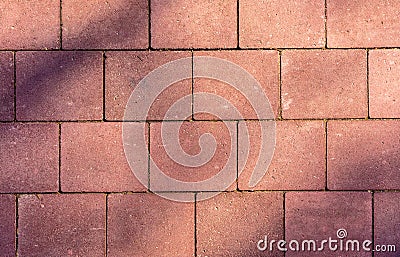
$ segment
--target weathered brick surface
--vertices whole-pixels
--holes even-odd
[[[16,56],[17,104],[17,120],[44,120],[48,121],[61,120],[91,120],[102,119],[103,109],[102,90],[102,57],[100,52],[18,52]]]
[[[230,193],[223,193],[211,199],[197,203],[197,252],[198,256],[265,256],[267,252],[262,252],[257,249],[257,243],[266,236],[270,239],[278,240],[283,238],[283,200],[282,193],[276,193],[261,192],[247,193],[234,192]],[[273,256],[283,256],[283,253],[274,250]]]
[[[117,123],[111,122],[109,123],[64,123],[61,128],[62,132],[61,155],[61,190],[69,192],[73,191],[78,192],[84,191],[89,192],[106,192],[129,191],[144,191],[145,189],[135,177],[126,159],[123,147],[122,134],[122,123]]]
[[[366,51],[362,50],[329,50],[299,51],[295,50],[293,51],[283,51],[282,58],[282,118],[360,118],[367,117],[367,84],[366,75],[367,71],[366,64]]]
[[[194,204],[190,203],[180,203],[167,200],[153,194],[145,193],[123,195],[119,194],[110,195],[108,201],[108,257],[137,256],[194,256]]]
[[[399,121],[391,120],[377,120],[373,121],[328,121],[328,154],[327,158],[328,180],[328,188],[333,190],[342,189],[360,190],[375,189],[399,189],[400,185],[400,175],[398,171],[400,166],[400,162],[398,158],[400,146],[399,139]]]
[[[99,0],[82,1],[74,0],[62,0],[63,28],[63,48],[68,49],[137,49],[148,47],[148,1],[144,0],[130,0],[126,1],[118,0],[113,0],[109,1]]]
[[[21,1],[6,0],[0,2],[0,9],[2,13],[0,20],[1,27],[0,38],[0,49],[50,49],[59,48],[60,42],[60,2],[57,0],[43,0]]]
[[[334,240],[340,240],[337,236],[337,231],[344,228],[347,232],[347,237],[343,238],[344,242],[347,240],[357,240],[362,243],[365,240],[372,240],[372,198],[370,193],[364,192],[290,192],[285,194],[285,237],[286,241],[296,240],[300,242],[303,240],[319,240],[317,248],[321,247],[321,240],[328,240],[330,236]],[[371,252],[359,251],[350,252],[340,251],[340,246],[338,246],[337,251],[329,251],[329,244],[324,244],[324,251],[306,251],[308,256],[336,256],[346,254],[345,256],[371,256]],[[304,256],[304,251],[288,251],[285,256]]]
[[[369,52],[369,94],[370,116],[374,118],[400,118],[400,50],[374,50]]]
[[[276,0],[270,1],[240,0],[240,47],[268,47],[272,48],[315,47],[322,47],[325,45],[324,26],[324,1],[320,0],[315,1],[311,0],[301,1],[286,0],[282,1]]]
[[[59,130],[57,124],[48,124],[44,123],[38,124],[13,124],[0,124],[0,143],[1,147],[0,156],[0,192],[54,192],[58,190],[58,155],[59,143],[58,145]]]
[[[343,1],[327,0],[327,25],[328,47],[395,47],[400,45],[400,20],[398,19],[399,13],[400,3],[396,1],[370,0]]]
[[[0,52],[0,121],[8,121],[13,120],[14,116],[14,73],[13,54],[10,52]]]
[[[181,0],[166,3],[162,0],[151,1],[151,46],[155,48],[230,48],[237,47],[237,0],[232,0],[225,1],[223,0],[210,1],[188,0]]]
[[[105,256],[106,202],[106,196],[99,194],[77,194],[49,195],[24,195],[19,198],[19,207],[18,211],[19,215],[18,226],[18,252],[19,256]]]
[[[262,180],[253,188],[249,188],[249,181],[259,157],[258,153],[261,147],[261,129],[258,122],[252,121],[239,123],[239,169],[244,166],[242,174],[239,177],[238,189],[266,190],[303,190],[307,189],[312,190],[323,189],[325,186],[325,145],[324,126],[322,121],[282,121],[276,123],[276,144],[272,161]],[[243,146],[246,141],[245,129],[247,125],[250,142],[250,147],[249,156],[246,161],[244,157],[246,150]],[[273,123],[269,121],[263,121],[263,123]],[[267,149],[262,150],[267,152]]]
[[[0,195],[0,221],[1,219],[0,226],[0,255],[6,257],[10,257],[15,256],[16,228],[16,201],[15,196],[11,195]]]

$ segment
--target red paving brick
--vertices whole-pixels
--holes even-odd
[[[324,12],[324,0],[319,0],[315,1],[311,0],[301,1],[286,0],[282,1],[276,0],[269,1],[239,0],[240,8],[240,33],[240,47],[247,47],[292,48],[323,47],[325,43]]]
[[[80,1],[76,0],[62,0],[63,44],[63,48],[68,49],[127,49],[131,48],[138,49],[148,47],[148,0],[129,0],[129,1],[115,0],[108,1],[100,0]]]
[[[279,97],[279,56],[277,51],[219,51],[195,52],[193,56],[207,56],[221,58],[237,64],[251,74],[259,83],[270,103],[275,117],[278,117]],[[201,78],[194,79],[194,93],[205,93],[218,95],[231,102],[240,112],[243,119],[256,119],[269,118],[266,113],[260,113],[267,116],[258,117],[250,105],[261,105],[258,103],[250,103],[245,96],[227,84],[216,80]],[[194,95],[194,115],[195,119],[212,119],[212,117],[197,113],[200,108],[207,106],[215,112],[222,107],[216,104],[212,101],[204,102]],[[231,116],[224,119],[238,119],[240,118]]]
[[[139,256],[194,256],[194,203],[183,203],[175,202],[163,199],[153,194],[143,193],[125,195],[119,194],[110,195],[108,201],[108,257]]]
[[[271,239],[278,240],[283,238],[283,200],[282,193],[270,193],[266,192],[246,193],[233,192],[231,193],[223,193],[209,200],[200,202],[197,205],[197,256],[269,256],[257,249],[257,244],[259,240],[264,239],[266,235]],[[273,256],[284,256],[277,251],[274,251]]]
[[[0,33],[0,49],[52,49],[59,48],[60,42],[60,2],[57,0],[43,0],[21,1],[6,0],[0,2],[0,9],[2,12],[0,22],[2,29]]]
[[[122,143],[122,123],[64,123],[61,128],[62,130],[61,153],[61,190],[69,192],[73,191],[78,192],[84,191],[89,192],[107,192],[130,191],[144,191],[145,189],[135,177],[126,160]]]
[[[377,244],[382,245],[380,249],[384,250],[383,245],[396,245],[396,251],[398,252],[399,246],[398,242],[400,241],[399,227],[400,221],[400,215],[398,211],[400,207],[400,193],[391,193],[376,193],[374,197],[374,238],[374,242],[377,246]],[[399,254],[395,252],[390,252],[375,252],[375,256],[395,257]]]
[[[11,195],[0,195],[0,221],[1,219],[0,226],[0,252],[1,256],[10,257],[15,256],[16,226],[15,218],[16,212],[16,201],[15,196]]]
[[[8,121],[13,120],[14,116],[14,73],[13,54],[10,52],[0,52],[0,121]]]
[[[374,118],[400,118],[400,50],[374,50],[369,52],[369,94],[370,116]]]
[[[178,59],[190,57],[192,53],[188,52],[141,52],[134,51],[130,52],[108,52],[106,62],[106,94],[105,98],[106,104],[106,120],[123,120],[126,105],[131,94],[139,82],[152,71],[162,65]],[[173,118],[164,118],[164,116],[171,105],[179,99],[187,95],[191,94],[191,80],[184,80],[172,85],[161,93],[151,108],[148,118],[152,120],[175,119]],[[191,106],[188,104],[184,111],[191,113]],[[180,117],[181,120],[187,117]]]
[[[18,211],[19,215],[18,226],[18,252],[19,256],[105,256],[106,202],[106,196],[99,194],[66,194],[46,195],[24,195],[19,198],[18,203],[19,204]]]
[[[102,119],[103,112],[102,87],[102,57],[100,52],[25,52],[17,53],[16,57],[17,103],[17,120],[89,120]]]
[[[330,236],[333,240],[338,240],[337,234],[337,230],[344,229],[347,231],[347,237],[343,238],[344,246],[344,250],[346,240],[358,240],[362,243],[365,240],[372,240],[372,195],[366,192],[289,192],[285,194],[285,240],[288,242],[295,240],[302,242],[302,240],[319,240],[317,248],[321,247],[321,240],[328,240]],[[330,251],[328,244],[325,244],[324,251],[318,251],[314,252],[306,251],[307,256],[371,256],[370,252],[361,251],[357,252],[352,252],[340,251],[340,245],[336,252]],[[286,256],[305,256],[303,251],[290,251],[286,252]]]
[[[240,122],[239,127],[239,134],[241,139],[246,140],[245,129],[247,125],[251,146],[248,159],[244,159],[245,150],[243,146],[245,141],[239,141],[239,168],[244,167],[243,171],[238,182],[239,189],[244,190],[248,189],[255,190],[316,190],[325,188],[325,138],[324,125],[322,121],[281,121],[276,123],[276,145],[272,161],[263,179],[253,188],[248,187],[250,177],[258,160],[258,153],[261,147],[260,142],[260,128],[257,122]],[[272,123],[268,121],[262,121],[265,123]]]
[[[4,193],[25,192],[54,192],[58,190],[58,155],[59,143],[58,145],[59,130],[57,124],[48,124],[44,123],[38,124],[19,124],[0,124],[0,143],[1,147],[0,156],[0,192]]]
[[[367,72],[366,61],[366,51],[362,50],[331,50],[299,51],[296,50],[292,51],[283,51],[282,56],[282,118],[360,118],[367,117],[367,83],[366,76]]]
[[[237,46],[237,0],[217,0],[213,1],[183,0],[175,1],[166,3],[164,0],[155,0],[151,2],[151,46],[155,48],[232,48]]]
[[[399,13],[400,3],[397,1],[375,0],[338,1],[335,0],[327,0],[327,25],[328,47],[357,47],[361,48],[368,47],[396,47],[400,45],[400,26]]]
[[[373,121],[328,121],[328,154],[327,158],[328,180],[328,188],[333,190],[344,189],[357,190],[380,189],[399,189],[400,185],[400,174],[398,171],[400,166],[400,162],[398,158],[400,146],[399,139],[399,121],[393,120],[377,120]]]

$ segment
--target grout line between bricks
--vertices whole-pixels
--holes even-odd
[[[16,51],[14,51],[13,54],[13,82],[14,98],[13,97],[14,104],[13,108],[14,114],[13,121],[16,122],[17,120],[17,89],[16,66]]]
[[[283,192],[283,240],[286,241],[286,192]],[[283,255],[286,256],[286,251],[285,252],[284,250]]]
[[[106,198],[105,215],[105,256],[107,257],[108,255],[108,198],[109,194],[107,192],[105,196]]]
[[[107,52],[103,51],[102,56],[102,87],[103,107],[103,121],[106,121],[106,81],[105,77],[106,71],[106,53]]]
[[[367,114],[367,118],[370,119],[370,95],[369,78],[369,51],[367,48],[366,53],[366,66],[367,71],[366,72],[366,77],[367,97],[367,109],[368,113]]]
[[[194,256],[197,257],[197,193],[195,193],[194,196]]]
[[[151,192],[151,187],[150,189],[151,184],[151,180],[150,182],[151,176],[150,170],[151,158],[151,154],[150,150],[151,144],[151,133],[150,122],[147,122],[148,137],[147,141],[148,147],[148,152],[147,161],[148,165],[147,169],[148,174],[147,189],[148,192]]]
[[[372,226],[371,229],[372,234],[371,237],[372,244],[375,248],[375,233],[374,229],[375,223],[374,219],[375,207],[374,201],[375,195],[374,191],[372,191],[372,194],[371,199],[372,197],[371,208],[372,215],[371,218],[372,223],[371,226]],[[374,251],[372,251],[372,257],[376,256],[374,255]]]
[[[238,182],[239,178],[239,120],[236,124],[236,190],[239,191],[239,186]]]
[[[329,191],[328,186],[328,121],[326,120],[324,120],[324,124],[325,138],[325,190],[328,191]]]
[[[195,52],[191,51],[191,83],[191,119],[193,122],[194,118],[194,82],[195,84],[194,77],[194,53]]]
[[[14,196],[16,197],[15,200],[16,205],[15,214],[16,214],[15,219],[15,256],[19,257],[18,256],[18,246],[19,248],[18,242],[19,244],[18,236],[19,230],[18,232],[19,215],[18,208],[19,210],[19,195],[17,194]]]
[[[278,89],[279,98],[278,115],[278,120],[282,120],[283,119],[282,116],[282,51],[279,51],[279,68],[278,81],[279,91]]]
[[[152,49],[151,38],[152,34],[151,36],[151,0],[148,0],[148,49]]]
[[[241,1],[237,0],[237,48],[240,49],[240,2]]]
[[[59,142],[58,157],[59,163],[58,170],[59,168],[58,175],[58,184],[59,188],[58,189],[60,193],[62,192],[61,181],[61,163],[62,159],[61,152],[62,151],[61,146],[62,139],[61,135],[62,131],[61,132],[62,128],[61,123],[59,123],[59,139],[58,137]]]
[[[63,33],[63,29],[62,14],[62,0],[60,0],[60,13],[59,11],[60,18],[59,23],[60,21],[60,50],[64,49],[63,48],[62,43]]]
[[[324,25],[325,41],[325,48],[328,49],[328,34],[327,19],[328,19],[327,14],[327,0],[325,0],[324,3]]]

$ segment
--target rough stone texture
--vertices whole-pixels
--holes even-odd
[[[148,0],[91,0],[87,1],[71,0],[62,0],[63,22],[63,48],[68,49],[135,49],[148,47]]]
[[[61,163],[61,181],[62,191],[72,192],[71,191],[79,192],[83,191],[90,192],[107,192],[130,191],[144,191],[145,189],[135,177],[127,162],[123,148],[122,133],[122,123],[66,123],[62,124]]]
[[[16,74],[17,86],[17,120],[44,120],[48,121],[61,120],[91,120],[102,119],[103,109],[102,98],[103,92],[102,87],[102,57],[100,52],[18,52],[16,56],[17,66]]]
[[[261,146],[261,130],[260,123],[255,121],[239,123],[239,168],[244,167],[238,183],[239,189],[264,190],[315,190],[325,188],[325,135],[323,121],[281,121],[276,123],[276,143],[273,157],[270,166],[265,165],[266,173],[261,181],[254,188],[249,187],[249,183],[251,175],[259,158],[259,153]],[[247,125],[250,142],[249,158],[245,159],[246,150],[243,146],[246,141],[245,129]],[[261,123],[270,123],[272,126],[272,121],[264,121]],[[262,151],[272,150],[269,148]],[[265,128],[271,128],[266,125]]]
[[[1,147],[0,156],[0,192],[4,193],[13,192],[53,192],[58,190],[58,155],[59,143],[58,145],[59,130],[57,124],[48,124],[44,123],[38,124],[13,124],[0,124],[0,143]]]
[[[360,118],[367,117],[367,84],[366,75],[367,71],[366,64],[366,50],[330,50],[300,51],[294,50],[292,51],[284,51],[282,55],[282,118]]]
[[[0,226],[0,255],[6,257],[10,257],[15,256],[16,228],[15,218],[16,212],[16,201],[15,196],[11,195],[0,195],[0,221],[1,219]]]
[[[296,47],[300,48],[307,47],[323,47],[325,43],[324,14],[324,0],[308,0],[304,1],[282,0],[263,1],[249,0],[240,0],[240,47],[252,47],[289,48]]]
[[[166,200],[154,194],[142,193],[125,195],[119,194],[110,195],[108,201],[108,257],[159,256],[194,256],[194,204],[190,203],[180,203]]]
[[[0,17],[0,22],[2,29],[0,33],[0,49],[52,49],[59,48],[60,40],[60,0],[39,0],[23,1],[5,0],[0,2],[0,8],[2,14]]]
[[[400,189],[400,175],[399,170],[400,164],[399,155],[400,143],[399,139],[400,129],[400,125],[399,121],[393,120],[377,120],[373,121],[328,121],[328,156],[327,160],[328,178],[328,188],[333,190],[344,189],[356,190],[383,189]]]
[[[24,195],[19,198],[18,243],[18,252],[19,256],[104,256],[105,254],[106,203],[106,199],[105,195],[97,194],[60,194],[56,195]]]
[[[10,52],[0,52],[0,121],[8,121],[13,120],[14,116],[14,73],[13,54]]]
[[[179,0],[171,2],[167,2],[162,0],[153,0],[151,4],[151,46],[155,48],[227,48],[237,47],[237,0],[218,0],[212,1],[190,0]]]
[[[400,50],[374,50],[369,52],[369,92],[370,116],[374,118],[400,118]]]
[[[318,249],[321,245],[321,240],[328,240],[330,236],[334,240],[340,240],[337,236],[337,231],[344,228],[347,232],[347,237],[343,238],[344,246],[344,251],[340,251],[340,245],[336,252],[329,250],[329,244],[324,244],[324,251],[317,251],[315,252],[307,251],[307,256],[371,256],[371,253],[363,251],[345,252],[346,240],[357,240],[362,243],[365,240],[372,240],[372,198],[370,193],[364,192],[287,192],[285,196],[285,240],[290,242],[290,240],[296,240],[300,242],[304,240],[320,240],[317,244]],[[288,251],[285,256],[304,256],[304,251]]]
[[[272,253],[268,251],[264,252],[258,250],[257,245],[258,241],[264,239],[266,235],[270,239],[278,240],[283,239],[283,200],[282,193],[274,193],[262,192],[246,193],[233,192],[231,193],[223,193],[211,199],[197,203],[197,255],[202,257],[207,256],[265,256]],[[275,250],[272,256],[284,256],[283,253]]]
[[[396,1],[376,0],[367,0],[345,1],[327,0],[327,25],[328,47],[370,47],[395,47],[400,45],[400,20],[399,18],[400,2]]]

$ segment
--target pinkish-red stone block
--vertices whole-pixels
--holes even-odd
[[[398,210],[400,209],[400,193],[394,193],[388,192],[386,193],[376,193],[374,196],[374,242],[376,246],[378,245],[380,246],[375,248],[375,250],[380,250],[380,252],[375,252],[373,256],[382,257],[394,257],[398,256],[400,237],[399,230],[400,232],[400,215]],[[395,249],[391,247],[394,245]]]
[[[400,131],[400,122],[396,120],[372,120],[368,121],[363,120],[359,121],[328,121],[328,154],[327,158],[328,180],[328,188],[335,190],[347,189],[354,190],[381,189],[400,189],[400,161],[398,157],[400,153],[400,143],[399,139]]]
[[[258,81],[264,93],[271,105],[272,116],[267,111],[263,109],[259,117],[252,106],[264,106],[259,102],[254,102],[250,101],[249,95],[244,95],[244,93],[237,90],[231,85],[213,79],[199,78],[195,78],[194,83],[194,94],[214,94],[219,96],[228,101],[237,108],[242,117],[236,116],[231,116],[221,117],[221,119],[261,119],[277,117],[279,105],[279,55],[277,51],[253,51],[247,50],[245,51],[229,51],[195,52],[193,56],[212,57],[220,58],[233,63],[245,70]],[[213,100],[209,97],[205,98],[194,95],[194,115],[195,119],[214,119],[208,115],[198,113],[204,106],[216,113],[219,111],[224,114],[226,110],[223,104]],[[236,75],[231,72],[226,70],[226,74],[230,76]],[[258,99],[265,102],[265,98],[259,97]],[[196,74],[196,65],[194,65],[194,71]],[[250,93],[255,91],[252,87]]]
[[[374,118],[400,118],[400,50],[374,50],[369,52],[369,96],[370,116]]]
[[[105,98],[106,104],[106,120],[123,120],[127,102],[132,93],[136,88],[139,82],[151,72],[161,66],[170,62],[183,58],[187,58],[191,57],[191,52],[155,52],[134,51],[130,52],[108,52],[106,62],[106,94]],[[176,101],[185,96],[190,96],[192,92],[192,84],[191,79],[187,79],[173,84],[159,94],[157,98],[153,103],[148,113],[147,119],[154,120],[172,120],[177,119],[174,117],[165,117],[168,110]],[[184,113],[191,113],[191,103],[180,107]],[[191,78],[191,67],[187,75]],[[188,117],[178,117],[178,120],[184,119]],[[166,78],[171,74],[165,73]]]
[[[263,1],[249,0],[239,1],[240,7],[240,47],[250,47],[289,48],[296,47],[300,48],[307,47],[323,47],[325,43],[324,14],[324,0],[308,0],[304,1],[282,0]]]
[[[44,195],[24,195],[19,198],[18,218],[18,256],[105,256],[106,224],[106,196],[99,194],[46,194]]]
[[[126,194],[113,194],[108,197],[108,248],[107,253],[109,257],[160,256],[194,256],[194,203],[183,203],[170,201],[153,194],[148,193]]]
[[[148,48],[148,0],[107,0],[109,1],[99,0],[82,1],[74,0],[62,0],[63,44],[63,48],[70,49],[107,49]]]
[[[400,45],[400,21],[399,16],[400,2],[396,1],[376,0],[361,0],[347,1],[327,0],[327,39],[329,47],[355,47],[359,48],[384,47],[395,47]]]
[[[288,249],[286,256],[306,256],[325,256],[371,256],[371,253],[362,249],[362,243],[366,240],[372,241],[372,198],[370,193],[364,192],[289,192],[285,194],[285,241],[288,242],[286,246]],[[360,243],[360,251],[346,251],[347,240],[358,240]],[[316,251],[308,251],[309,244],[304,245],[305,252],[302,249],[304,240],[313,240],[316,242],[315,247]],[[343,237],[343,248],[340,247],[340,239],[337,232],[344,229],[348,235]],[[331,251],[327,241],[322,247],[322,240],[329,240],[330,239],[339,241],[331,244],[332,249],[337,248],[336,251]],[[297,250],[295,243],[289,244],[293,240],[299,242],[299,250]],[[310,248],[313,249],[313,244]]]
[[[53,192],[58,190],[58,168],[59,164],[58,160],[59,142],[58,144],[59,129],[57,124],[47,124],[43,123],[37,124],[18,124],[0,124],[0,143],[1,147],[0,156],[0,192]]]
[[[367,83],[366,50],[317,50],[313,51],[301,50],[294,50],[292,51],[283,51],[282,58],[282,118],[362,118],[367,117]]]
[[[14,73],[13,54],[10,52],[0,52],[0,121],[8,121],[13,120],[14,116]]]
[[[60,0],[43,0],[21,1],[6,0],[0,2],[0,9],[2,14],[0,18],[0,22],[2,29],[0,33],[0,49],[50,49],[59,48],[60,36]]]
[[[17,53],[17,119],[20,120],[96,120],[102,119],[103,113],[103,84],[102,57],[100,52],[25,52]]]
[[[237,47],[237,0],[219,0],[211,1],[189,0],[179,0],[166,3],[164,0],[155,0],[151,2],[151,46],[155,48],[227,48]]]
[[[10,257],[15,256],[16,236],[16,201],[15,196],[11,195],[1,195],[0,198],[0,255],[6,257]]]
[[[135,178],[134,174],[129,166],[124,153],[122,138],[122,124],[111,122],[109,123],[63,123],[61,129],[61,185],[62,191],[72,192],[71,191],[79,192],[83,191],[90,192],[107,192],[130,191],[145,191],[144,186]]]
[[[261,148],[261,125],[270,131],[273,125],[273,121],[263,121],[260,123],[255,121],[239,122],[239,159],[238,168],[243,170],[239,177],[238,185],[240,190],[245,190],[249,189],[254,190],[314,190],[325,188],[325,138],[324,125],[322,121],[280,121],[276,123],[276,144],[270,148],[264,149],[261,151],[269,151],[274,148],[272,160],[269,166],[265,165],[266,173],[260,182],[254,187],[249,186],[250,178],[258,161],[264,161],[259,159],[259,152]],[[248,132],[250,145],[248,158],[246,159],[245,155],[247,151],[244,146],[247,142],[246,127]]]
[[[266,235],[269,239],[278,240],[283,238],[283,198],[282,193],[254,192],[233,192],[229,193],[223,193],[211,199],[197,203],[197,256],[283,256],[283,253],[276,250],[272,252],[267,251],[265,252],[258,250],[257,246],[258,240],[264,240]]]

